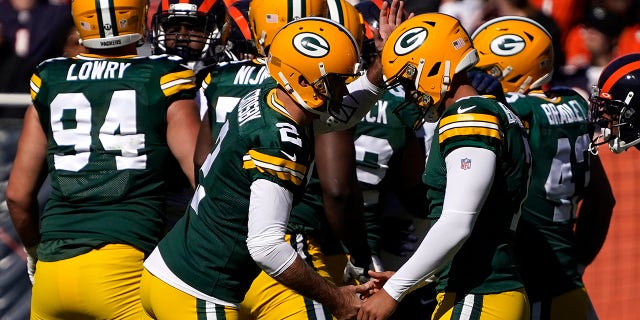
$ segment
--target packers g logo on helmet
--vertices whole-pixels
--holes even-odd
[[[524,93],[541,87],[550,81],[553,73],[553,49],[551,36],[543,26],[531,19],[518,16],[503,16],[491,20],[478,27],[472,36],[473,45],[478,50],[479,60],[476,67],[499,79],[505,92],[515,92]]]
[[[408,107],[417,108],[417,118],[409,123],[414,129],[419,128],[425,120],[432,122],[437,121],[442,110],[441,106],[445,96],[451,89],[452,80],[455,75],[466,71],[475,65],[478,60],[478,55],[470,40],[470,37],[456,18],[443,13],[431,12],[415,16],[401,23],[389,36],[383,48],[381,57],[383,73],[386,78],[384,86],[388,88],[401,85],[405,92],[405,104],[401,105],[397,110]]]
[[[517,35],[511,34],[507,34],[496,37],[491,43],[490,46],[491,51],[497,55],[504,56],[511,56],[519,53],[525,48],[526,44],[523,38]]]
[[[293,38],[293,45],[296,50],[302,54],[306,56],[317,58],[324,57],[329,53],[330,47],[328,41],[319,35],[313,33],[305,32],[297,35]]]
[[[327,17],[327,0],[251,0],[249,4],[249,22],[254,41],[258,54],[266,57],[272,42],[275,35],[283,26],[292,21],[304,17]]]
[[[428,32],[425,28],[419,27],[415,27],[404,32],[397,40],[394,45],[394,52],[398,55],[405,55],[413,51],[422,45],[422,43],[427,39]]]
[[[322,116],[329,114],[336,117],[338,121],[347,122],[352,114],[336,114],[341,108],[333,108],[342,102],[342,95],[335,95],[348,79],[355,76],[360,55],[355,39],[345,27],[332,20],[321,17],[306,17],[289,22],[274,36],[267,59],[267,68],[270,74],[287,93],[291,97],[303,108],[312,113]],[[331,49],[329,44],[331,40]]]

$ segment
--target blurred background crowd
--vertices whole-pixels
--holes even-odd
[[[74,56],[82,50],[70,14],[70,0],[0,0],[0,319],[27,319],[29,310],[30,284],[25,271],[25,257],[10,221],[4,197],[7,182],[21,126],[21,118],[29,101],[29,79],[35,67],[43,60],[59,56]],[[551,85],[563,85],[573,87],[587,99],[591,88],[607,63],[618,56],[640,51],[640,0],[406,0],[407,11],[417,13],[438,11],[457,17],[470,34],[484,22],[499,16],[512,15],[529,17],[543,25],[553,35],[556,66]],[[602,319],[636,319],[635,303],[640,297],[640,241],[636,235],[640,228],[640,218],[635,213],[640,167],[634,164],[639,154],[634,147],[620,156],[613,156],[608,151],[600,154],[611,181],[617,201],[607,240],[597,259],[585,273],[585,281],[596,309]],[[159,0],[151,0],[150,8],[157,7]],[[139,49],[143,54],[149,50],[148,44]],[[356,5],[359,0],[349,0]]]

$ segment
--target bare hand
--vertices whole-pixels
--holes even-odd
[[[398,302],[391,297],[385,290],[380,290],[375,294],[365,301],[363,303],[358,313],[357,318],[359,320],[380,320],[387,319],[395,310],[397,308]]]
[[[414,13],[408,14],[404,9],[404,1],[397,0],[393,0],[390,5],[387,1],[384,0],[380,11],[379,22],[380,20],[379,29],[380,30],[374,31],[374,35],[375,45],[378,52],[381,52],[387,39],[393,30],[405,20],[414,16]]]
[[[357,287],[352,285],[347,286],[342,286],[338,288],[341,297],[336,302],[336,306],[330,307],[332,315],[339,320],[346,319],[356,319],[357,314],[360,307],[362,303],[357,296]]]
[[[370,277],[370,280],[362,285],[358,286],[356,289],[357,293],[359,293],[362,300],[366,300],[374,294],[382,289],[382,288],[386,282],[395,272],[393,271],[376,272],[370,270],[368,273]]]

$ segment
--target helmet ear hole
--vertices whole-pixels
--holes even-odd
[[[302,87],[306,87],[310,86],[310,84],[308,80],[302,75],[301,74],[298,78],[298,84]]]

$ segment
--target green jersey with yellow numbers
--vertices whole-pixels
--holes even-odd
[[[80,55],[74,58],[58,58],[47,60],[39,65],[31,79],[31,96],[48,141],[47,152],[48,171],[51,178],[51,192],[41,220],[42,243],[39,249],[39,259],[46,261],[55,261],[86,252],[93,247],[106,243],[130,244],[148,254],[157,243],[163,232],[166,167],[171,154],[166,141],[167,109],[174,100],[195,98],[195,78],[193,72],[181,63],[181,59],[163,55],[144,57],[105,58],[93,55]],[[55,244],[47,247],[47,241],[63,240]]]
[[[452,260],[439,274],[437,290],[457,293],[486,294],[514,290],[523,287],[516,265],[513,244],[522,202],[527,192],[530,170],[530,155],[522,122],[505,105],[494,100],[478,96],[474,96],[458,100],[443,112],[433,139],[431,150],[423,177],[423,181],[427,187],[427,196],[430,203],[430,218],[438,219],[442,213],[447,181],[445,158],[451,151],[461,147],[484,148],[496,154],[496,169],[491,188],[478,216],[471,234]],[[460,159],[460,167],[469,166],[468,159]]]
[[[199,171],[199,185],[184,217],[180,219],[159,244],[158,249],[164,263],[173,275],[192,289],[209,296],[233,303],[241,302],[251,283],[261,270],[250,256],[247,245],[249,202],[252,183],[261,178],[275,183],[292,192],[296,200],[303,194],[313,158],[313,140],[308,128],[299,125],[290,118],[276,96],[277,83],[269,77],[263,84],[246,95],[228,115],[227,120],[216,134],[216,144]],[[164,280],[163,276],[155,273],[157,266],[147,259],[145,267]]]
[[[535,91],[527,95],[517,94],[507,94],[507,101],[523,121],[529,132],[529,139],[533,158],[531,183],[526,201],[523,206],[521,221],[517,233],[517,255],[527,292],[532,299],[538,299],[542,296],[555,296],[583,286],[576,259],[576,245],[573,231],[577,202],[581,199],[585,189],[589,182],[590,155],[588,149],[591,135],[588,120],[588,103],[574,90],[558,88],[547,92]]]

